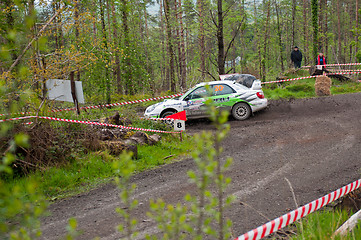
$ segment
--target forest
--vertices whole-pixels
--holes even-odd
[[[218,75],[237,72],[253,74],[262,80],[272,80],[286,70],[292,67],[290,56],[293,46],[297,45],[303,54],[303,65],[313,64],[319,51],[326,55],[328,63],[342,63],[355,62],[360,55],[359,48],[359,1],[321,0],[196,0],[118,0],[21,0],[1,0],[0,5],[0,75],[9,89],[8,99],[16,99],[24,90],[31,89],[42,99],[45,95],[45,81],[49,79],[68,79],[73,73],[76,81],[81,81],[88,101],[110,103],[122,95],[146,94],[155,95],[161,92],[181,92],[199,82],[218,79]]]

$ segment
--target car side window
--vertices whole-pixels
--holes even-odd
[[[186,98],[189,100],[201,98],[203,98],[207,96],[207,92],[205,87],[203,86],[201,87],[200,87],[191,92]]]
[[[230,94],[237,92],[234,89],[229,86],[225,84],[214,84],[216,85],[212,85],[212,95],[214,96]]]

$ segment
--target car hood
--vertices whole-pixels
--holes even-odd
[[[163,103],[165,105],[173,105],[179,103],[183,102],[182,101],[178,99],[166,99],[162,102],[160,103]]]
[[[168,106],[169,104],[169,106],[181,103],[182,101],[178,99],[166,99],[162,102],[156,103],[152,105],[151,105],[147,108],[152,108],[150,107],[154,108],[157,107],[161,105]]]

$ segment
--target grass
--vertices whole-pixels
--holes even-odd
[[[38,171],[22,178],[15,178],[11,180],[9,186],[11,187],[16,184],[25,187],[25,183],[31,179],[37,180],[39,189],[48,199],[53,200],[66,197],[92,189],[102,184],[111,182],[113,178],[116,174],[112,167],[113,161],[118,160],[122,156],[113,156],[105,152],[92,152],[77,157],[76,161],[72,161],[66,166],[57,168],[53,167],[44,172]],[[144,145],[138,147],[138,159],[134,160],[136,167],[136,171],[140,172],[187,157],[194,146],[193,140],[187,136],[183,136],[183,140],[181,143],[178,136],[164,135],[162,140],[153,146]]]
[[[333,236],[333,233],[351,216],[344,211],[339,211],[325,210],[323,211],[319,211],[312,214],[307,217],[300,222],[296,223],[297,231],[297,235],[289,238],[291,240],[310,240],[308,239],[317,240],[324,240],[328,239],[341,240],[356,240],[361,238],[361,227],[359,223],[354,230],[346,236],[342,237],[337,235],[338,236]]]

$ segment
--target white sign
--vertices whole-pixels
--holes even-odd
[[[46,87],[48,91],[48,97],[49,99],[59,101],[74,102],[71,93],[71,81],[69,80],[54,79],[50,79],[46,81]],[[78,102],[79,103],[85,103],[84,98],[82,86],[82,82],[80,81],[75,81],[75,90]]]
[[[185,121],[176,119],[175,121],[174,119],[174,130],[177,131],[185,131]]]
[[[320,70],[322,70],[323,65],[322,67],[322,65],[317,65],[317,69]]]

